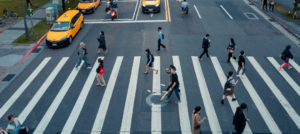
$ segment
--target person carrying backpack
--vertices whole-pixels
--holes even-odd
[[[233,78],[233,72],[231,71],[229,71],[227,78],[227,80],[224,87],[222,100],[221,103],[222,104],[224,104],[224,100],[226,96],[231,95],[232,99],[232,101],[235,101],[236,99],[233,94],[234,94],[234,86],[238,83],[238,79],[235,83],[235,80]]]
[[[283,61],[284,59],[284,63],[279,67],[279,71],[281,71],[284,66],[287,65],[289,70],[290,68],[291,70],[291,68],[289,64],[289,59],[293,59],[294,60],[293,56],[289,50],[292,48],[290,47],[292,46],[288,45],[285,50],[284,50],[280,56]]]
[[[161,30],[163,28],[159,27],[158,28],[158,32],[159,30],[158,37],[158,48],[157,52],[161,51],[160,50],[160,46],[163,46],[161,47],[166,48],[165,44],[164,46],[162,42],[164,38],[164,36]]]
[[[143,74],[148,74],[148,66],[149,66],[151,70],[156,71],[156,75],[158,72],[158,70],[155,70],[155,67],[154,69],[152,64],[154,61],[154,56],[151,54],[149,49],[146,49],[147,59],[146,68],[146,72]]]
[[[103,77],[103,75],[105,72],[103,64],[103,61],[100,57],[98,60],[99,65],[97,69],[96,70],[97,74],[96,78],[98,82],[96,85],[98,86],[102,85],[101,86],[105,87],[106,85],[105,81]],[[100,80],[100,78],[103,83],[103,85],[101,84]]]

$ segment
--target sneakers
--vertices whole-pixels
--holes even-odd
[[[280,69],[279,67],[278,71],[282,71],[284,69]]]
[[[236,98],[233,98],[232,101],[236,101]]]
[[[75,69],[76,70],[78,71],[78,68],[76,66]]]
[[[221,104],[224,104],[224,100],[223,101],[222,99]]]
[[[180,103],[182,101],[180,100],[176,101],[174,102],[176,103]]]
[[[91,69],[91,67],[87,67],[87,69]]]
[[[204,60],[201,58],[199,58],[199,60]]]
[[[160,50],[155,51],[158,52],[160,52]]]
[[[165,99],[164,102],[168,103],[169,101],[169,99]]]

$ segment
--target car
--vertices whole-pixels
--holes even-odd
[[[160,12],[160,0],[143,0],[142,5],[142,12]]]
[[[78,31],[84,27],[84,18],[82,14],[77,10],[69,10],[67,11],[57,19],[48,33],[46,39],[46,45],[49,47],[61,47],[69,45],[72,43],[73,39],[78,32]]]
[[[101,4],[101,0],[80,0],[79,5],[78,3],[77,10],[78,10],[82,13],[94,13],[97,7]]]

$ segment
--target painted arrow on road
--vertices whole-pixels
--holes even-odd
[[[150,16],[153,17],[153,13],[150,13]]]

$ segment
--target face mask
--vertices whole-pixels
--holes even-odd
[[[171,74],[173,74],[173,71],[171,69]]]

